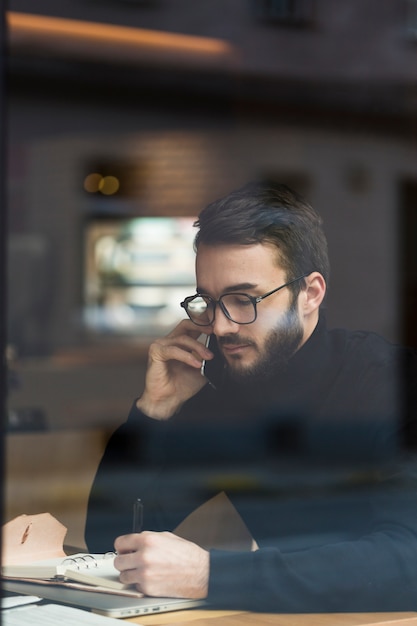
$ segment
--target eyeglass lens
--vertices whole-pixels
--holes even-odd
[[[224,311],[232,321],[239,323],[249,323],[255,320],[256,315],[254,303],[248,295],[244,294],[226,294],[220,297],[220,305]],[[207,297],[197,296],[187,303],[187,311],[191,319],[196,323],[202,325],[206,325],[211,324],[214,320],[215,306],[215,302]]]

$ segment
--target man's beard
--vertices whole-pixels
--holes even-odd
[[[241,368],[237,363],[234,365],[226,364],[225,373],[228,378],[237,383],[248,385],[256,385],[273,377],[278,373],[286,369],[289,361],[300,346],[303,336],[303,328],[300,322],[296,301],[291,304],[289,309],[282,315],[276,327],[272,329],[266,337],[263,350],[251,365]],[[233,336],[218,337],[218,344],[236,344],[247,343],[257,349],[256,343],[243,337]]]

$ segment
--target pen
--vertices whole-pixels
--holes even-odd
[[[143,521],[143,504],[140,498],[137,498],[133,504],[133,526],[132,533],[139,533],[142,531]]]

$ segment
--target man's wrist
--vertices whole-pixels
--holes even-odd
[[[172,403],[153,402],[146,398],[147,397],[141,396],[136,402],[136,408],[148,417],[152,419],[163,421],[169,419],[179,410],[180,406],[173,406]]]

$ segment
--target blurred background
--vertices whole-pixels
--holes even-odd
[[[141,393],[148,346],[153,337],[168,332],[182,316],[179,302],[194,291],[193,221],[205,204],[254,178],[285,183],[302,193],[323,216],[332,266],[327,308],[328,325],[373,330],[392,340],[417,347],[417,114],[417,0],[165,0],[9,0],[7,8],[6,114],[7,286],[7,355],[9,388],[7,414],[6,517],[49,510],[69,527],[68,542],[81,547],[85,504],[93,474],[109,434],[125,419],[133,399]]]

